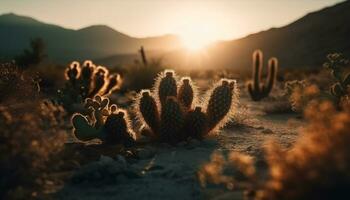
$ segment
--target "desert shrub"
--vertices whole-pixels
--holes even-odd
[[[285,88],[287,97],[288,96],[289,96],[289,100],[292,110],[299,113],[302,113],[307,106],[311,103],[320,99],[321,94],[319,89],[317,85],[307,83],[306,81],[300,81],[294,80],[296,81],[291,81],[286,83]]]
[[[40,193],[45,183],[45,172],[50,168],[47,163],[53,155],[59,151],[63,146],[65,139],[65,134],[59,131],[60,127],[59,115],[61,111],[57,108],[53,109],[52,105],[42,99],[36,84],[32,85],[31,78],[22,73],[14,71],[10,71],[8,78],[1,77],[2,83],[8,84],[6,81],[12,80],[13,86],[16,90],[10,91],[5,87],[1,87],[0,94],[6,94],[6,101],[0,102],[0,198],[5,198],[22,199],[32,197],[32,194]]]
[[[196,86],[189,77],[185,77],[180,80],[173,70],[166,70],[159,74],[152,91],[148,90],[142,90],[139,95],[136,101],[135,108],[136,112],[141,123],[147,127],[148,136],[155,140],[174,144],[192,137],[200,140],[211,132],[215,132],[224,126],[228,122],[234,118],[234,114],[236,110],[239,95],[236,82],[235,80],[222,79],[211,88],[201,102],[198,96],[198,92]]]
[[[40,90],[39,83],[39,79],[28,76],[22,71],[13,63],[0,63],[0,103],[10,103],[14,101],[19,102],[27,101],[28,99],[32,99],[38,96],[38,91]]]
[[[81,67],[79,62],[73,62],[67,67],[65,72],[66,82],[64,88],[58,91],[58,101],[68,112],[73,113],[78,111],[82,112],[84,100],[87,98],[91,98],[97,95],[108,96],[115,90],[119,89],[122,81],[121,80],[119,74],[110,74],[108,68],[101,66],[96,66],[90,61],[85,61]]]
[[[349,146],[350,136],[349,132],[350,128],[350,109],[347,107],[340,111],[335,108],[332,103],[328,101],[309,105],[305,112],[305,117],[308,121],[307,125],[301,132],[299,137],[293,146],[289,149],[284,149],[274,142],[270,142],[266,147],[265,157],[268,165],[268,174],[266,178],[257,171],[251,158],[241,154],[233,153],[227,159],[221,158],[220,163],[215,158],[207,165],[203,167],[199,174],[200,180],[209,181],[213,180],[220,183],[234,185],[230,188],[243,188],[255,192],[250,192],[251,197],[255,199],[284,200],[292,200],[297,199],[304,200],[340,199],[349,199],[348,189],[350,185],[350,165]],[[222,166],[229,162],[234,164],[236,169],[240,170],[246,177],[245,182],[239,181],[233,177],[226,177],[223,173]],[[219,169],[219,172],[212,169],[214,168]]]
[[[325,100],[332,101],[335,106],[340,109],[345,105],[349,105],[350,91],[350,74],[346,69],[347,64],[348,66],[349,61],[340,54],[334,53],[327,56],[328,61],[323,66],[330,71],[329,75],[333,79],[323,78],[320,80],[308,79],[301,81],[296,80],[292,81],[286,82],[285,87],[285,91],[288,96],[293,110],[297,112],[302,112],[306,108],[309,103],[316,101],[320,101]],[[327,81],[329,83],[324,83]]]
[[[158,73],[162,71],[164,67],[161,60],[151,60],[147,62],[147,65],[138,62],[133,65],[127,67],[124,78],[125,77],[123,85],[122,90],[131,90],[139,92],[139,91],[143,89],[152,87],[154,81],[157,76]]]

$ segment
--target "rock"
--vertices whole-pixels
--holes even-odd
[[[132,171],[125,160],[122,156],[117,156],[115,160],[110,157],[101,155],[99,160],[88,164],[83,166],[73,175],[72,180],[74,183],[85,182],[114,182],[120,180],[120,178],[115,178],[120,175],[124,175],[126,177],[136,177],[136,172]]]

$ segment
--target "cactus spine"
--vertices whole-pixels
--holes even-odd
[[[248,83],[248,91],[253,101],[259,101],[264,98],[268,96],[273,88],[276,79],[278,67],[278,62],[277,58],[270,58],[268,62],[268,76],[265,82],[266,83],[262,83],[261,76],[263,64],[263,55],[261,51],[260,50],[256,50],[253,54],[253,81]]]
[[[155,139],[173,144],[185,140],[189,137],[200,139],[209,134],[210,131],[218,130],[232,118],[238,99],[238,92],[235,81],[225,79],[216,84],[207,94],[206,103],[206,112],[203,112],[201,106],[194,103],[196,98],[196,89],[190,78],[183,78],[180,82],[177,93],[177,79],[173,71],[167,70],[160,74],[156,82],[153,90],[156,94],[155,99],[149,90],[143,90],[136,101],[136,110],[139,118],[142,124],[146,124],[151,130]]]

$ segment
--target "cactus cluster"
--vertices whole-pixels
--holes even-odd
[[[100,66],[96,66],[90,61],[85,61],[81,67],[80,63],[75,61],[68,66],[65,71],[65,77],[67,81],[64,88],[58,91],[59,102],[70,112],[74,112],[76,110],[71,106],[74,104],[79,104],[83,102],[87,98],[92,98],[97,95],[109,95],[113,91],[120,87],[121,81],[119,74],[110,74],[107,68]]]
[[[238,89],[234,80],[223,79],[219,82],[207,93],[207,96],[201,104],[198,100],[198,93],[196,87],[189,77],[185,77],[180,80],[173,70],[166,70],[160,73],[156,81],[152,92],[149,90],[142,90],[136,102],[136,111],[142,124],[148,126],[148,133],[156,140],[173,144],[186,140],[190,137],[198,139],[201,139],[210,132],[219,129],[231,119],[234,111],[235,106],[238,100]]]
[[[262,51],[258,50],[256,50],[253,54],[253,80],[247,84],[248,91],[253,101],[259,101],[269,95],[274,86],[277,74],[278,68],[278,62],[277,58],[274,57],[269,59],[268,64],[268,76],[265,82],[266,83],[260,83],[262,82],[261,77],[263,65],[263,55]]]
[[[328,61],[324,64],[324,67],[331,70],[331,74],[336,81],[331,87],[330,90],[331,94],[336,98],[338,104],[342,99],[342,98],[349,94],[350,80],[350,73],[346,74],[345,75],[344,68],[349,64],[349,60],[345,59],[342,54],[335,53],[333,54],[329,54],[327,57]]]
[[[92,99],[88,97],[85,101],[85,107],[89,110],[89,114],[85,116],[79,113],[75,113],[72,117],[72,122],[74,129],[74,134],[79,140],[86,141],[94,139],[100,139],[103,143],[112,144],[117,144],[121,143],[128,146],[134,143],[133,133],[130,127],[130,123],[126,111],[117,108],[115,104],[110,105],[108,98],[97,95]]]

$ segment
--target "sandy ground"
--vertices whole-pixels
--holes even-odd
[[[224,192],[220,190],[208,188],[201,188],[196,177],[196,173],[202,164],[208,162],[211,154],[215,151],[227,152],[230,151],[237,151],[246,153],[260,159],[263,153],[262,146],[268,139],[272,139],[276,140],[283,146],[287,147],[294,142],[299,128],[303,125],[302,121],[296,118],[295,114],[285,114],[265,115],[262,110],[268,102],[253,103],[247,99],[242,99],[248,106],[248,118],[242,125],[230,126],[225,129],[216,137],[207,139],[201,142],[194,140],[187,143],[182,143],[175,147],[163,144],[159,145],[148,145],[138,148],[139,159],[126,160],[120,156],[103,156],[98,160],[81,167],[75,171],[71,180],[54,196],[59,199],[131,199],[179,199],[183,200],[190,199],[242,199],[242,192]]]

